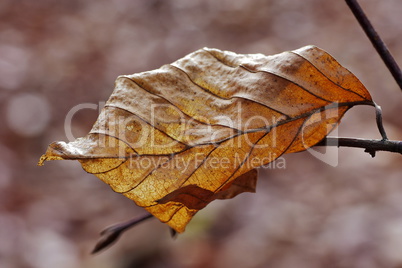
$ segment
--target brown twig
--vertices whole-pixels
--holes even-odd
[[[149,213],[147,213],[143,215],[142,216],[131,219],[128,221],[122,223],[116,224],[105,229],[101,232],[101,236],[97,243],[92,252],[92,254],[96,253],[102,250],[116,242],[117,240],[123,232],[136,225],[144,221],[153,217],[153,215]]]
[[[374,158],[376,151],[385,151],[398,153],[402,154],[402,141],[384,140],[375,139],[367,140],[369,139],[349,138],[327,137],[315,146],[328,146],[347,147],[362,148]]]
[[[347,4],[356,18],[366,34],[370,40],[372,44],[382,59],[394,78],[401,90],[402,90],[402,73],[400,68],[393,57],[385,44],[372,25],[359,4],[358,4],[357,0],[345,0]]]

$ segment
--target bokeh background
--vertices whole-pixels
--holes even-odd
[[[273,54],[311,44],[324,48],[360,78],[383,109],[386,128],[391,139],[402,140],[401,104],[402,94],[343,1],[295,0],[126,0],[101,1],[2,0],[0,4],[0,212],[0,268],[60,268],[91,267],[103,268],[160,267],[215,267],[219,268],[300,267],[402,267],[402,156],[384,152],[373,158],[359,149],[339,148],[337,167],[329,166],[307,152],[285,156],[285,169],[274,166],[261,170],[256,194],[243,194],[231,200],[213,202],[193,219],[185,233],[171,240],[168,228],[156,220],[145,222],[126,233],[114,247],[94,256],[89,254],[104,227],[144,213],[133,202],[114,192],[94,176],[84,172],[77,161],[50,161],[43,167],[35,166],[51,141],[66,140],[64,125],[65,117],[73,107],[79,104],[101,105],[112,92],[115,78],[119,75],[156,69],[204,46],[244,53]],[[384,39],[398,62],[402,64],[402,31],[401,24],[402,4],[399,0],[360,0],[361,4]],[[373,107],[355,107],[348,112],[339,128],[339,135],[366,138],[380,138],[375,126]],[[75,114],[72,123],[74,136],[79,137],[87,134],[100,111],[87,108]]]

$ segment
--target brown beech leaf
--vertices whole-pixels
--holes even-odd
[[[356,77],[326,52],[314,46],[308,46],[296,50],[271,56],[256,54],[243,55],[209,48],[200,49],[171,64],[152,71],[117,77],[114,91],[103,109],[89,134],[72,142],[53,142],[40,160],[40,166],[45,160],[74,159],[79,160],[86,171],[95,175],[110,186],[113,190],[126,196],[177,231],[182,232],[195,213],[213,200],[231,198],[242,192],[254,192],[257,178],[255,168],[272,162],[283,154],[302,151],[316,144],[335,128],[346,111],[354,105],[373,105],[370,94]]]

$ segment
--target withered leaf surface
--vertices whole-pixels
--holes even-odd
[[[89,134],[70,143],[58,142],[52,143],[40,160],[41,165],[45,160],[68,159],[78,159],[86,171],[95,175],[109,185],[115,191],[123,194],[177,231],[182,232],[195,213],[215,199],[229,199],[242,192],[254,192],[257,178],[256,167],[270,163],[283,154],[302,151],[316,144],[335,128],[346,111],[354,105],[365,104],[372,105],[370,94],[356,77],[326,52],[314,46],[309,46],[271,56],[256,54],[243,55],[209,48],[200,49],[171,64],[152,71],[136,74],[119,76],[115,84],[115,89]]]

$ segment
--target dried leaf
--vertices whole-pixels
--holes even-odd
[[[321,141],[339,122],[344,113],[354,105],[366,104],[372,105],[370,94],[355,76],[324,51],[314,46],[307,46],[294,51],[268,56],[257,54],[244,55],[207,48],[196,51],[173,63],[152,71],[118,77],[114,91],[89,134],[70,143],[58,142],[52,143],[40,160],[41,165],[45,160],[68,159],[78,159],[86,171],[95,175],[108,184],[115,191],[123,194],[177,231],[182,232],[195,213],[213,200],[231,198],[242,192],[254,192],[257,178],[256,167],[270,163],[285,153],[303,151]]]

